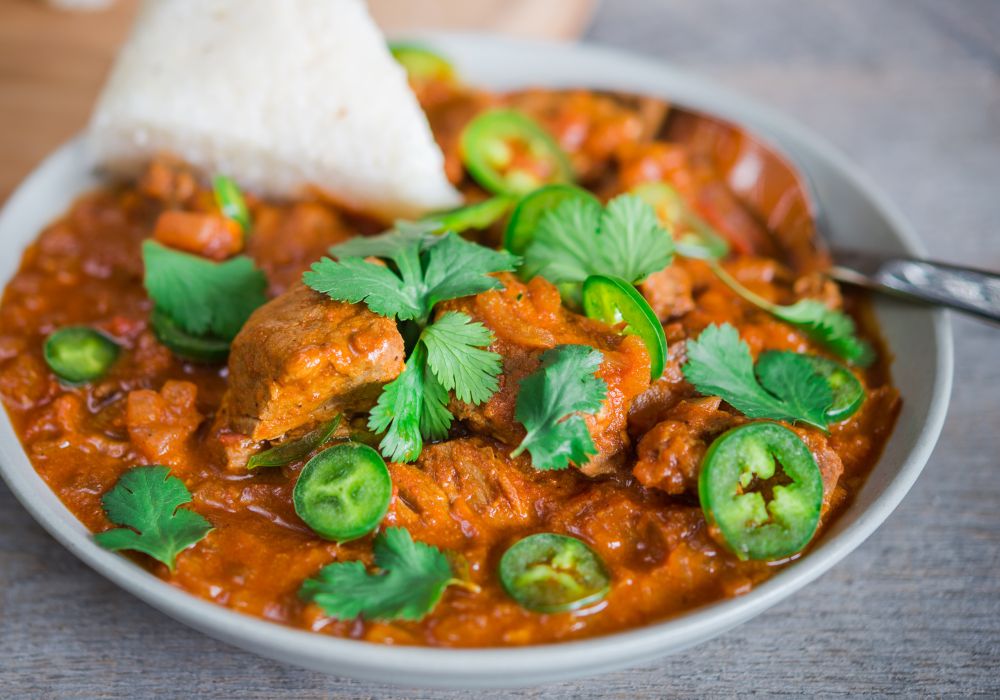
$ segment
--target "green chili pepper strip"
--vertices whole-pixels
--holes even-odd
[[[663,328],[651,307],[633,285],[621,278],[599,275],[593,275],[586,279],[583,286],[583,307],[586,315],[612,325],[625,323],[625,334],[638,336],[646,346],[650,359],[651,379],[655,381],[662,375],[667,355],[667,343]]]
[[[359,443],[345,443],[324,450],[310,460],[300,474],[293,491],[293,504],[297,514],[309,527],[322,537],[339,542],[354,540],[374,530],[387,513],[392,493],[392,483],[386,464],[376,450]]]
[[[548,613],[571,611],[593,604],[603,599],[610,589],[610,577],[605,566],[599,557],[587,544],[573,537],[550,533],[540,533],[521,539],[503,554],[499,567],[499,577],[506,592],[522,607],[533,612]]]
[[[498,194],[522,195],[550,182],[571,182],[573,178],[572,168],[566,155],[552,137],[536,122],[520,112],[509,110],[492,110],[480,114],[465,127],[460,138],[460,150],[466,167],[474,179],[488,191]],[[535,172],[516,167],[515,157],[518,152],[526,152],[526,156],[535,161],[543,163],[548,174],[544,177]]]
[[[229,354],[230,348],[230,341],[210,336],[194,336],[183,329],[167,315],[155,308],[151,317],[151,327],[156,338],[176,355],[184,359],[196,362],[209,363],[218,363],[225,362]]]
[[[728,547],[741,559],[770,560],[782,559],[798,553],[808,544],[817,529],[823,498],[823,483],[820,471],[808,447],[794,432],[776,423],[758,422],[734,428],[715,440],[705,455],[699,477],[699,497],[706,519]],[[779,463],[784,474],[778,474]]]
[[[72,385],[83,384],[100,378],[105,374],[118,357],[120,349],[116,343],[104,334],[92,328],[84,326],[72,326],[59,329],[49,336],[44,345],[43,354],[50,369],[65,383]]]
[[[517,255],[523,255],[534,237],[534,233],[543,215],[568,199],[583,198],[598,202],[597,198],[587,190],[568,184],[552,184],[540,188],[524,196],[513,211],[504,235],[504,246],[508,251]]]
[[[443,233],[448,231],[458,233],[471,229],[483,230],[489,227],[506,215],[517,199],[507,195],[498,195],[488,199],[462,207],[442,212],[435,213],[428,216],[427,220],[437,225],[436,230]]]
[[[288,441],[263,451],[250,457],[247,464],[247,469],[254,469],[260,467],[278,467],[287,465],[305,458],[314,450],[329,441],[341,422],[341,416],[337,415],[334,419],[297,439]]]
[[[240,189],[232,179],[223,175],[218,175],[213,180],[213,189],[216,202],[223,215],[239,224],[244,235],[250,232],[251,220],[248,208]]]

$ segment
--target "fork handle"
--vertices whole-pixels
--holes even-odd
[[[878,291],[884,291],[898,297],[945,306],[995,322],[1000,322],[1000,275],[984,271],[933,262],[901,258],[887,258],[879,263],[875,269],[862,275],[852,270],[841,267],[834,268],[834,276],[846,281],[862,285]]]

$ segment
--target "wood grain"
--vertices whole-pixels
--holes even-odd
[[[910,218],[935,257],[1000,269],[1000,118],[1000,3],[984,0],[945,3],[928,0],[842,0],[836,4],[790,0],[605,0],[590,33],[595,40],[655,55],[699,71],[785,111],[830,139],[865,169]],[[1000,330],[961,319],[955,323],[957,376],[951,410],[941,441],[921,479],[899,509],[868,542],[822,579],[752,622],[692,651],[639,668],[596,678],[507,693],[476,692],[476,698],[626,698],[771,696],[1000,696],[1000,392]],[[113,697],[366,698],[467,698],[470,694],[410,690],[329,677],[264,660],[212,640],[167,619],[88,570],[47,536],[4,488],[0,491],[0,697]]]

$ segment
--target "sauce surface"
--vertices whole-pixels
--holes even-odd
[[[452,439],[426,447],[416,464],[389,464],[395,492],[383,526],[404,525],[415,538],[457,554],[481,592],[449,587],[439,605],[421,622],[336,622],[297,596],[301,582],[329,562],[359,559],[371,564],[371,536],[342,546],[320,539],[295,515],[290,494],[303,463],[249,473],[229,466],[213,426],[227,388],[228,368],[183,362],[157,341],[149,327],[151,304],[144,289],[140,248],[165,210],[209,210],[212,194],[181,165],[157,161],[140,180],[83,196],[29,247],[0,304],[0,395],[35,469],[74,514],[93,532],[111,528],[99,501],[127,469],[138,464],[164,464],[191,489],[194,506],[216,529],[178,558],[175,572],[139,554],[134,560],[174,586],[240,612],[323,633],[385,643],[472,647],[533,644],[587,637],[643,625],[713,601],[743,594],[785,564],[741,561],[711,538],[697,499],[697,474],[701,458],[714,436],[747,420],[717,399],[699,396],[681,375],[685,341],[713,323],[732,323],[756,355],[765,349],[827,354],[799,331],[739,299],[702,262],[680,258],[639,286],[664,325],[670,349],[665,374],[647,389],[637,378],[649,368],[636,340],[563,310],[555,287],[541,279],[526,282],[504,275],[506,289],[451,302],[496,332],[509,388],[530,369],[525,350],[566,342],[590,343],[615,358],[605,377],[618,401],[600,420],[615,453],[592,478],[576,470],[539,473],[525,456],[510,459],[510,419],[515,393],[501,389],[484,411],[461,413]],[[858,492],[890,435],[901,401],[889,378],[886,359],[863,298],[845,297],[834,284],[811,270],[811,260],[780,257],[773,241],[785,237],[777,197],[771,211],[758,211],[727,184],[724,176],[727,142],[700,147],[703,135],[670,123],[670,108],[660,102],[577,91],[497,95],[437,86],[419,93],[446,158],[449,176],[474,200],[486,196],[466,179],[457,150],[457,135],[469,118],[493,104],[517,107],[540,121],[568,152],[581,183],[604,199],[645,181],[668,181],[730,240],[738,254],[725,263],[729,272],[762,297],[784,304],[809,296],[848,309],[880,351],[880,362],[859,374],[868,395],[860,412],[824,433],[795,426],[817,460],[825,485],[821,531]],[[550,531],[573,535],[589,543],[607,564],[614,582],[606,599],[580,613],[537,614],[522,609],[501,590],[495,571],[504,548],[527,534]],[[294,288],[303,270],[339,241],[380,230],[379,225],[324,200],[281,203],[250,201],[255,226],[246,251],[268,275],[270,297]],[[45,337],[65,325],[93,325],[122,344],[122,357],[102,380],[76,389],[60,385],[41,355]],[[498,229],[482,233],[483,242],[496,243]]]

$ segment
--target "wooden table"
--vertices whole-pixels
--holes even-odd
[[[864,168],[906,212],[936,257],[1000,269],[1000,3],[988,0],[947,3],[930,0],[841,0],[835,4],[794,0],[606,0],[589,33],[594,40],[652,54],[703,73],[785,111],[832,140]],[[880,694],[917,695],[1000,694],[1000,330],[956,318],[956,386],[947,426],[925,473],[901,507],[867,543],[819,581],[747,625],[687,653],[639,668],[591,679],[510,693],[476,693],[476,697],[621,697]],[[210,639],[169,620],[90,571],[55,544],[0,485],[0,697],[237,697],[241,698],[384,697],[465,698],[469,694],[408,690],[330,677],[261,659]],[[5,162],[14,147],[49,126],[47,120],[13,125],[10,106],[36,99],[58,111],[65,96],[48,93],[31,81],[56,72],[93,82],[81,48],[94,26],[65,35],[64,59],[48,56],[28,68],[9,63],[10,28],[0,13],[0,100]],[[44,38],[20,38],[26,46]]]

